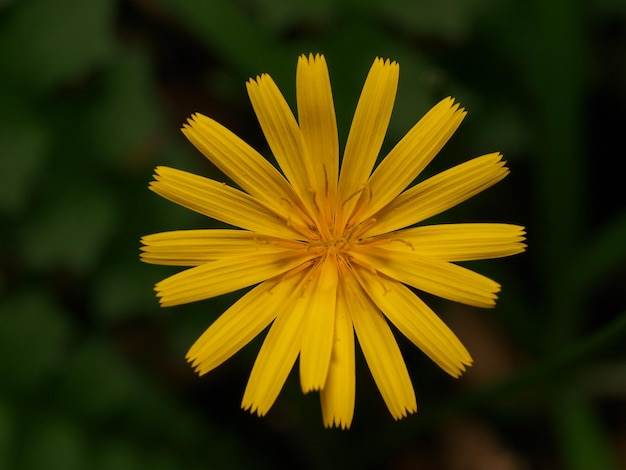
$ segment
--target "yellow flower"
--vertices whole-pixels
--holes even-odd
[[[414,390],[389,322],[448,373],[457,378],[473,360],[456,336],[410,288],[473,306],[494,307],[499,284],[454,262],[509,256],[524,251],[524,227],[504,224],[457,224],[414,226],[456,205],[503,179],[508,172],[498,152],[478,157],[409,187],[459,126],[466,113],[448,97],[431,109],[374,169],[388,126],[398,84],[399,64],[376,58],[368,75],[359,100],[340,165],[336,122],[328,70],[323,55],[299,57],[296,78],[298,116],[297,121],[273,80],[266,73],[246,83],[250,100],[281,173],[256,151],[224,127],[206,116],[195,113],[182,130],[189,140],[241,189],[175,169],[159,166],[150,189],[173,202],[238,228],[176,231],[144,236],[142,258],[147,263],[192,267],[158,283],[155,289],[164,307],[210,298],[255,285],[206,330],[186,354],[196,371],[202,375],[220,365],[271,324],[251,372],[241,406],[261,416],[268,413],[298,357],[302,392],[320,391],[324,426],[350,427],[355,400],[355,334],[380,393],[393,417],[398,419],[417,410]]]

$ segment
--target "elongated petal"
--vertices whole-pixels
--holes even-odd
[[[486,223],[468,223],[466,224],[446,224],[416,227],[395,232],[377,237],[373,244],[383,247],[388,250],[418,254],[424,256],[445,261],[455,262],[495,258],[513,255],[524,251],[526,246],[523,242],[525,238],[524,227],[508,224]]]
[[[276,168],[260,154],[241,139],[219,123],[201,114],[195,113],[183,127],[182,132],[210,161],[244,190],[262,202],[276,212],[282,214],[288,214],[290,210],[290,205],[301,205],[299,199],[289,184]]]
[[[376,276],[365,269],[357,269],[358,278],[364,289],[389,320],[408,338],[434,361],[438,365],[452,376],[457,377],[473,362],[466,349],[454,334],[429,307],[403,284],[383,276]]]
[[[352,252],[353,259],[363,266],[369,269],[374,268],[380,272],[396,280],[421,290],[443,298],[462,303],[475,306],[490,308],[495,306],[496,294],[500,289],[500,285],[486,277],[460,266],[411,253],[404,253],[372,247],[365,250]]]
[[[182,206],[225,223],[267,235],[272,235],[285,238],[289,237],[298,238],[303,237],[289,223],[262,205],[259,201],[245,193],[216,181],[186,172],[166,167],[157,167],[154,181],[149,185],[150,189],[165,198]]]
[[[381,313],[363,290],[351,273],[346,278],[350,300],[349,309],[355,332],[369,368],[380,392],[390,412],[395,419],[399,419],[418,410],[414,390],[405,364],[397,343],[389,326]]]
[[[405,136],[382,161],[370,178],[369,183],[372,195],[372,200],[363,217],[367,218],[383,207],[404,190],[431,161],[449,139],[459,126],[466,114],[465,110],[459,107],[452,98],[446,98],[430,110]]]
[[[312,277],[312,285],[307,288],[306,295],[309,299],[306,310],[303,328],[306,333],[303,338],[300,356],[300,376],[302,391],[306,393],[321,389],[326,381],[333,345],[338,277],[337,259],[333,256],[327,256],[320,266],[316,268]]]
[[[328,194],[333,201],[338,180],[339,150],[336,119],[330,81],[326,62],[323,56],[310,54],[308,58],[304,55],[300,57],[298,61],[296,81],[298,116],[299,125],[308,151],[307,155],[311,160],[311,167],[315,174],[316,191],[318,195]]]
[[[324,426],[329,427],[335,426],[345,429],[350,427],[354,413],[356,386],[354,331],[348,308],[349,300],[341,287],[341,282],[337,297],[333,349],[326,382],[320,393],[320,397]]]
[[[155,287],[162,306],[171,306],[210,298],[250,286],[286,272],[304,263],[309,259],[310,255],[299,255],[288,251],[281,253],[254,254],[222,259],[191,268],[169,277],[158,283]]]
[[[279,310],[283,309],[293,290],[297,285],[298,277],[292,276],[280,282],[273,280],[266,281],[253,289],[242,297],[219,317],[198,339],[187,353],[186,358],[200,375],[205,374],[221,364],[233,355],[254,338],[274,320]]]
[[[504,178],[509,172],[501,159],[502,155],[498,153],[492,153],[468,161],[436,175],[405,191],[374,216],[376,223],[367,231],[366,236],[372,236],[393,231],[413,225],[457,205],[493,185]]]
[[[218,229],[208,229],[204,230],[183,230],[159,233],[142,237],[141,241],[144,245],[141,249],[141,259],[145,262],[155,264],[179,266],[195,266],[227,257],[268,253],[275,253],[284,252],[286,248],[298,248],[298,243],[265,236],[242,230]]]
[[[359,199],[355,196],[358,192],[364,189],[381,148],[389,123],[395,99],[399,75],[399,67],[396,62],[384,61],[378,57],[371,68],[363,88],[351,126],[344,153],[339,181],[339,201],[345,204],[345,210],[349,213]]]
[[[264,74],[253,80],[249,80],[246,85],[251,102],[261,127],[272,152],[285,175],[301,198],[306,202],[311,203],[313,191],[316,186],[314,179],[316,174],[311,167],[311,161],[302,134],[294,116],[287,103],[274,82],[269,75]]]
[[[281,310],[271,327],[265,339],[254,364],[242,400],[242,408],[262,416],[266,414],[273,404],[293,367],[299,353],[302,339],[304,313],[307,306],[307,300],[302,294],[303,285],[299,285],[292,291],[290,296],[280,306]],[[299,274],[297,281],[301,281],[304,276]]]

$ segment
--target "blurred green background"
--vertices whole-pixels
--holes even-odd
[[[565,0],[319,0],[1,0],[0,13],[0,469],[133,469],[224,468],[495,469],[626,469],[626,201],[622,173],[626,96],[626,3],[622,0],[573,1]],[[350,432],[323,429],[318,394],[302,396],[295,370],[267,418],[256,418],[238,408],[261,338],[209,375],[198,379],[183,358],[189,346],[239,294],[161,310],[152,290],[154,283],[177,270],[138,262],[139,237],[152,232],[211,226],[212,222],[160,198],[146,189],[154,166],[161,164],[222,178],[178,131],[188,115],[200,111],[224,124],[267,155],[268,151],[245,92],[244,81],[265,71],[271,74],[293,106],[297,55],[310,52],[324,52],[329,64],[342,142],[367,72],[376,55],[399,61],[401,69],[398,97],[385,149],[389,149],[433,104],[452,94],[470,111],[464,123],[426,173],[430,174],[484,153],[503,151],[512,172],[502,183],[436,219],[444,221],[502,221],[528,226],[529,250],[521,256],[470,265],[501,282],[504,287],[495,311],[478,310],[430,298],[426,299],[462,339],[475,358],[475,366],[458,381],[450,378],[398,335],[418,396],[421,411],[397,423],[390,417],[358,352],[356,415]]]

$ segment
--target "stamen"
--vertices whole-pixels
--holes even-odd
[[[388,241],[393,242],[398,242],[403,244],[407,246],[412,250],[410,251],[415,251],[415,249],[412,243],[406,240],[399,238],[394,238]]]
[[[350,257],[349,260],[350,263],[353,263],[362,267],[369,272],[375,275],[376,275],[377,271],[375,267],[372,265],[364,261]]]
[[[353,212],[349,219],[349,223],[354,222],[359,220],[363,214],[367,209],[372,198],[372,193],[370,185],[366,185],[359,198],[356,205],[353,209]]]
[[[345,207],[348,202],[352,199],[358,195],[360,198],[360,196],[368,187],[369,186],[364,186],[364,187],[358,190],[352,194],[342,202],[342,207]]]
[[[360,236],[368,231],[371,227],[375,225],[377,219],[371,218],[351,228],[348,232],[348,237],[353,238],[362,243]]]
[[[287,204],[291,210],[300,216],[302,220],[306,225],[306,226],[310,228],[315,226],[315,222],[313,220],[306,211],[293,201],[290,199],[282,197],[281,201]],[[298,225],[292,223],[292,227],[298,231]],[[291,216],[286,219],[288,223],[291,220]]]
[[[306,292],[307,288],[311,285],[312,282],[314,277],[314,272],[319,271],[318,266],[319,268],[319,262],[316,262],[315,266],[312,267],[306,275],[304,280],[301,282],[299,290],[300,290],[300,295],[301,299],[306,297]]]
[[[294,276],[306,269],[317,262],[317,258],[313,258],[308,260],[286,272],[281,275],[274,278],[273,285],[268,289],[268,293],[270,293],[274,287],[282,282],[286,279],[290,277]]]
[[[383,295],[387,295],[386,294],[391,291],[389,289],[382,280],[380,273],[373,267],[367,263],[360,260],[351,260],[356,264],[362,267],[372,274],[380,285],[383,291]],[[362,285],[365,284],[362,277],[359,273],[355,268],[354,273],[361,283]]]
[[[324,193],[327,198],[329,197],[329,183],[327,169],[326,165],[323,165],[324,181]]]

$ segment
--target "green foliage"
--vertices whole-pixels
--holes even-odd
[[[574,470],[582,470],[591,468],[612,469],[619,468],[609,444],[608,437],[593,407],[579,395],[570,391],[566,391],[560,395],[556,408],[556,426],[565,451],[567,468]]]
[[[74,185],[56,189],[42,205],[40,218],[27,220],[20,237],[23,257],[30,270],[45,270],[60,266],[78,272],[84,272],[92,267],[102,255],[103,248],[116,226],[116,208],[114,198],[109,188],[97,187],[93,184],[88,186],[79,181]]]
[[[18,87],[26,92],[53,92],[55,87],[83,78],[84,71],[100,65],[108,59],[114,48],[114,12],[115,2],[111,0],[95,0],[88,2],[77,0],[37,0],[28,2],[21,2],[8,9],[6,16],[2,19],[3,26],[0,30],[0,62],[11,66],[3,68],[3,73]]]
[[[43,124],[34,115],[26,116],[23,110],[7,96],[3,98],[4,107],[0,114],[0,120],[4,125],[0,129],[0,154],[4,156],[0,161],[0,174],[12,176],[6,179],[0,187],[0,211],[8,213],[15,213],[24,209],[28,201],[28,197],[35,184],[45,158],[45,154],[49,145],[49,133]]]
[[[24,393],[42,386],[62,368],[64,357],[64,352],[70,339],[72,326],[69,319],[44,293],[33,290],[21,292],[3,302],[0,308],[0,368],[3,372],[3,389],[11,390],[15,393]]]

